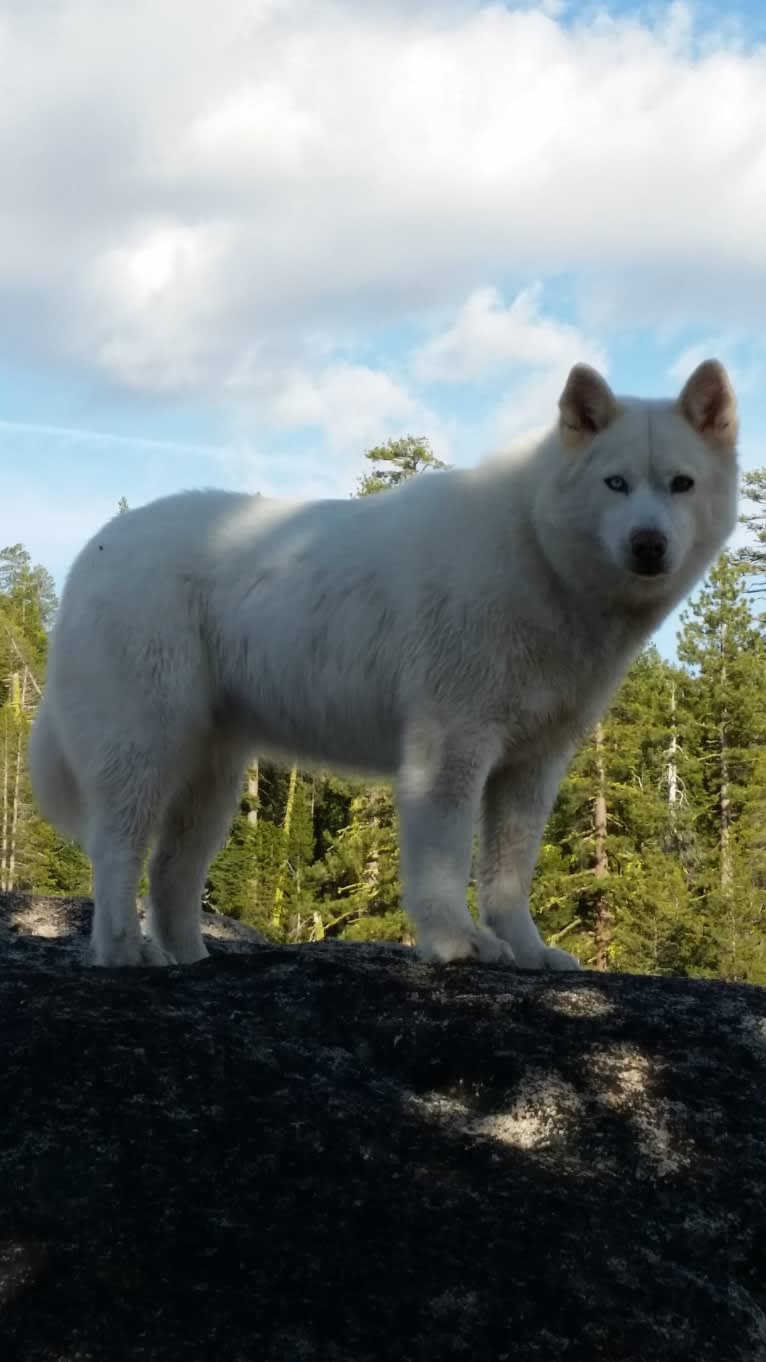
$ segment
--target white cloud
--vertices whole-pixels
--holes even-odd
[[[82,340],[89,353],[94,349],[98,365],[128,388],[158,393],[194,390],[214,386],[219,368],[231,362],[230,340],[219,330],[225,323],[217,303],[221,278],[229,267],[225,229],[205,225],[192,227],[163,223],[139,235],[135,242],[107,250],[94,264],[82,293]]]
[[[413,356],[414,373],[424,381],[458,381],[485,380],[510,366],[552,369],[559,374],[578,360],[605,369],[606,360],[603,348],[572,325],[541,315],[542,286],[538,284],[523,290],[505,308],[498,290],[491,287],[476,289],[466,300],[454,324],[425,343]]]
[[[558,401],[568,371],[575,362],[591,363],[607,376],[609,360],[603,347],[576,327],[544,313],[542,285],[538,283],[522,290],[505,306],[497,288],[485,287],[474,290],[459,309],[455,320],[415,350],[411,358],[413,374],[422,382],[485,383],[503,379],[504,395],[487,413],[481,425],[482,444],[496,447],[533,428],[547,426],[554,420]]]
[[[755,344],[732,331],[707,336],[684,348],[668,368],[668,374],[679,386],[683,385],[696,367],[706,358],[716,358],[724,364],[739,398],[763,387],[766,374],[766,349],[762,336]]]
[[[52,354],[118,384],[150,392],[222,394],[258,342],[290,349],[300,369],[308,331],[354,336],[391,323],[424,324],[486,284],[571,272],[581,279],[582,325],[587,333],[635,324],[759,327],[766,288],[766,51],[747,51],[736,32],[697,35],[689,8],[678,3],[653,23],[597,12],[564,25],[556,3],[518,9],[463,0],[372,0],[363,6],[334,0],[134,0],[130,6],[105,7],[100,0],[0,5],[0,64],[4,95],[0,118],[0,351],[19,359]],[[479,365],[478,353],[513,358],[513,329],[524,320],[495,304],[486,306],[471,360],[460,336],[443,343],[441,366]],[[318,374],[319,397],[293,386],[294,405],[332,407],[335,381]],[[534,329],[534,344],[555,348],[561,337],[552,324]],[[372,406],[399,401],[376,380],[367,384]]]
[[[0,419],[0,442],[11,441],[14,437],[21,444],[28,438],[43,437],[58,444],[60,454],[75,449],[79,452],[94,449],[100,453],[148,451],[165,455],[176,455],[180,458],[191,455],[214,458],[223,452],[220,446],[182,441],[143,437],[93,429],[88,427]]]
[[[323,444],[323,450],[336,464],[348,458],[358,464],[361,450],[394,435],[427,433],[440,454],[448,453],[449,437],[440,416],[416,395],[404,377],[399,379],[384,370],[338,358],[320,340],[303,346],[302,362],[293,364],[285,353],[262,345],[247,355],[226,386],[226,391],[239,406],[239,420],[249,422],[250,428],[268,429],[275,433],[290,431],[316,431]]]
[[[418,427],[434,417],[405,388],[384,372],[359,365],[337,364],[314,374],[304,371],[288,372],[270,398],[269,409],[271,423],[275,428],[318,427],[324,431],[332,444],[351,445],[358,449],[404,427]]]
[[[485,425],[487,444],[498,449],[517,437],[533,430],[551,427],[556,419],[559,398],[563,389],[566,375],[550,370],[532,376],[523,382],[513,385],[504,397],[488,415]]]
[[[731,378],[736,385],[734,372],[730,360],[725,359],[725,353],[729,347],[724,337],[712,336],[700,340],[682,350],[668,368],[668,375],[679,387],[683,385],[698,365],[708,358],[717,358],[726,363]]]

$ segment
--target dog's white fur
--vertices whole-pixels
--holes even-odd
[[[298,504],[214,491],[181,493],[115,518],[82,550],[69,575],[53,633],[47,689],[31,740],[31,769],[40,808],[65,834],[83,842],[94,869],[93,957],[101,966],[196,961],[207,954],[200,935],[200,900],[209,862],[225,837],[247,763],[257,751],[294,755],[307,762],[396,775],[405,902],[424,958],[445,962],[469,957],[545,970],[576,967],[570,954],[544,945],[528,911],[528,892],[545,820],[575,746],[599,715],[639,647],[715,558],[736,522],[736,399],[720,364],[708,360],[695,371],[677,401],[618,399],[595,371],[576,365],[561,396],[559,424],[550,432],[474,469],[422,476],[378,497]],[[481,814],[481,927],[475,926],[465,905],[474,823]],[[637,572],[635,531],[665,536],[666,549],[656,576]],[[143,857],[151,843],[149,937],[141,936],[134,900]],[[669,490],[678,476],[695,480],[690,490]]]

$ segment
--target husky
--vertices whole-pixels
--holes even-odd
[[[52,635],[47,686],[31,737],[30,766],[39,809],[68,837],[79,840],[93,864],[92,961],[101,966],[192,963],[204,957],[199,908],[209,863],[226,836],[248,764],[259,752],[396,780],[404,902],[425,960],[494,962],[531,970],[577,969],[575,957],[543,942],[529,912],[529,888],[546,819],[576,747],[600,715],[636,653],[717,556],[736,523],[738,409],[722,364],[710,359],[698,366],[675,401],[616,397],[601,374],[580,363],[570,370],[553,429],[473,468],[428,474],[375,497],[298,503],[214,490],[181,492],[114,518],[85,546],[69,572]],[[479,924],[469,914],[466,897],[475,824],[480,822]],[[150,848],[148,934],[142,935],[136,908],[137,882]]]

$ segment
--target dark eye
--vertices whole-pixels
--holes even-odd
[[[686,475],[676,475],[672,480],[670,488],[672,493],[682,493],[690,491],[694,485],[694,480]]]
[[[605,483],[609,489],[619,493],[627,494],[629,490],[626,479],[620,475],[614,475],[604,479]]]

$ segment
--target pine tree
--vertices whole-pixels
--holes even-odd
[[[750,533],[748,543],[736,554],[735,559],[746,571],[750,579],[749,588],[750,594],[761,595],[766,591],[766,530],[766,468],[763,467],[752,471],[743,472],[741,482],[741,493],[753,509],[740,516],[740,522],[748,527]]]
[[[356,495],[363,496],[386,490],[411,477],[429,470],[442,470],[449,467],[433,453],[427,438],[408,435],[365,451],[365,458],[374,465],[372,471],[362,476],[358,481]]]
[[[262,762],[246,774],[238,811],[234,817],[226,844],[210,866],[205,897],[208,906],[253,925],[275,941],[298,940],[308,933],[311,916],[306,900],[307,871],[316,856],[312,808],[313,779],[302,776],[296,767],[288,771]]]
[[[406,940],[410,934],[405,915],[401,909],[395,811],[389,789],[381,785],[368,789],[358,786],[349,801],[348,823],[326,838],[325,855],[313,866],[310,877],[315,899],[314,937],[337,935],[356,940]]]
[[[42,670],[47,652],[47,630],[51,624],[57,603],[53,578],[41,565],[33,566],[29,554],[20,543],[0,550],[0,630],[19,664],[28,666],[37,672]]]
[[[637,659],[613,703],[607,721],[610,750],[610,797],[613,814],[612,861],[614,869],[615,924],[611,965],[616,968],[657,973],[697,973],[705,962],[704,948],[695,918],[688,871],[694,855],[693,812],[688,802],[686,736],[679,722],[677,697],[680,680],[678,670],[663,661],[653,647],[648,649]]]
[[[47,632],[57,605],[53,580],[43,567],[33,565],[27,551],[19,543],[0,551],[0,888],[35,890],[42,892],[78,892],[90,882],[87,862],[79,849],[63,841],[37,814],[30,783],[26,754],[27,741],[41,693],[47,647]]]
[[[604,718],[581,748],[564,780],[545,833],[532,890],[532,904],[549,941],[564,942],[589,967],[672,973],[699,969],[704,963],[696,928],[690,931],[692,909],[683,857],[689,853],[690,819],[685,781],[685,752],[680,738],[676,709],[677,671],[662,660],[653,646],[638,657]]]
[[[698,832],[705,848],[695,879],[715,957],[710,966],[725,978],[744,979],[766,967],[760,930],[753,931],[748,839],[755,774],[761,770],[760,757],[766,737],[764,695],[766,684],[766,658],[763,635],[755,622],[746,593],[746,568],[724,553],[685,614],[677,651],[688,670],[680,700],[693,736],[696,759],[693,769]]]

